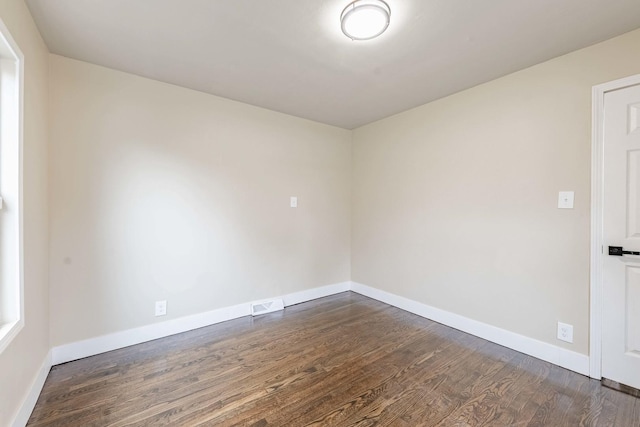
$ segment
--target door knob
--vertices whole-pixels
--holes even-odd
[[[609,255],[613,256],[634,255],[640,255],[640,252],[634,251],[626,251],[622,248],[624,247],[609,246]]]

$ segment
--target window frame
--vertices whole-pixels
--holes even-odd
[[[24,301],[23,230],[23,143],[24,99],[24,56],[3,21],[0,18],[0,195],[2,202],[0,213],[0,354],[6,349],[24,326],[25,322]]]

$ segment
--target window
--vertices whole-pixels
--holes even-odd
[[[0,353],[4,350],[24,325],[22,248],[22,203],[21,184],[22,162],[23,70],[24,58],[3,22],[0,19],[0,197],[2,202],[0,212]]]

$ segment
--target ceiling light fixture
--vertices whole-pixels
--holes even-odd
[[[342,12],[340,18],[342,31],[345,35],[353,40],[367,40],[372,39],[382,34],[387,28],[390,22],[390,7],[384,0],[355,0],[348,5]]]

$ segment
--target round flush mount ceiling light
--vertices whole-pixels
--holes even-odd
[[[342,12],[340,18],[342,31],[345,35],[353,40],[367,40],[372,39],[382,34],[387,28],[390,22],[390,7],[384,0],[355,0],[348,5]]]

